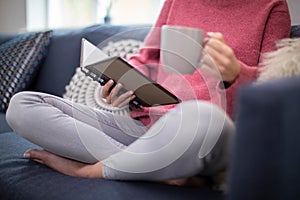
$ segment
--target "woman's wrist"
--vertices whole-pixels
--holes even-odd
[[[235,83],[238,77],[238,75],[234,80],[230,82],[226,81],[224,81],[224,80],[220,82],[219,87],[222,89],[228,89],[229,87]]]
[[[220,88],[222,89],[226,89],[230,87],[230,86],[233,84],[226,81],[222,81],[221,85],[220,83]]]
[[[220,85],[220,88],[225,89],[229,88],[229,87],[235,83],[239,76],[240,70],[240,66],[238,72],[236,76],[230,80],[223,80]]]

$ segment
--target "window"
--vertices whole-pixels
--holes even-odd
[[[31,31],[36,30],[48,29],[81,27],[99,23],[124,24],[124,25],[135,24],[151,24],[154,22],[158,15],[164,0],[79,0],[26,0],[27,24],[27,30]]]
[[[158,0],[113,0],[112,3],[110,15],[112,19],[110,20],[114,24],[150,24],[154,22],[160,10],[161,4],[164,1]]]

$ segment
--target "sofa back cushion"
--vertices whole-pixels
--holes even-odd
[[[293,27],[292,25],[291,32],[291,38],[300,37],[300,25],[294,25]]]
[[[69,31],[61,31],[55,30],[52,39],[49,49],[49,52],[42,67],[41,67],[36,80],[31,89],[37,91],[44,92],[60,96],[65,92],[65,87],[69,82],[80,62],[80,57],[81,39],[84,38],[95,44],[105,45],[110,41],[123,38],[143,40],[149,31],[149,27],[137,27],[105,25],[95,25],[87,28]]]

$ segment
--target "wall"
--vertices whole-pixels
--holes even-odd
[[[26,0],[0,0],[0,32],[11,33],[16,33],[20,32],[25,31],[26,25],[26,11],[25,7],[26,3]]]
[[[291,12],[292,24],[294,25],[299,24],[300,26],[300,0],[287,0],[289,6],[290,14]]]
[[[16,33],[25,31],[26,25],[26,0],[0,0],[0,32],[1,32],[12,33],[10,32]],[[292,18],[292,24],[300,24],[300,0],[287,0],[291,14]]]

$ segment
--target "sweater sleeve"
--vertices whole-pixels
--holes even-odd
[[[281,0],[274,6],[269,15],[269,18],[267,19],[265,28],[262,42],[261,51],[262,54],[275,50],[275,45],[277,41],[284,38],[288,38],[290,35],[291,25],[291,21],[287,3],[286,2],[286,1]],[[260,60],[258,61],[262,62],[263,56],[260,56]]]
[[[156,80],[157,72],[157,65],[159,64],[160,58],[160,41],[161,35],[160,31],[162,26],[166,24],[171,6],[172,6],[173,0],[166,0],[158,18],[155,24],[146,38],[144,42],[144,46],[140,49],[138,54],[134,55],[130,58],[129,62],[139,70],[145,75],[153,79],[154,80]]]
[[[261,47],[258,66],[249,66],[244,63],[240,61],[241,70],[239,75],[234,83],[229,87],[225,89],[226,95],[227,105],[226,109],[230,116],[234,119],[234,105],[236,105],[236,93],[239,87],[244,84],[248,83],[255,80],[258,76],[259,63],[262,61],[264,53],[269,52],[275,50],[275,44],[278,40],[289,37],[290,33],[291,25],[290,17],[286,1],[278,1],[270,11],[269,16],[266,21],[265,27],[261,44]]]

